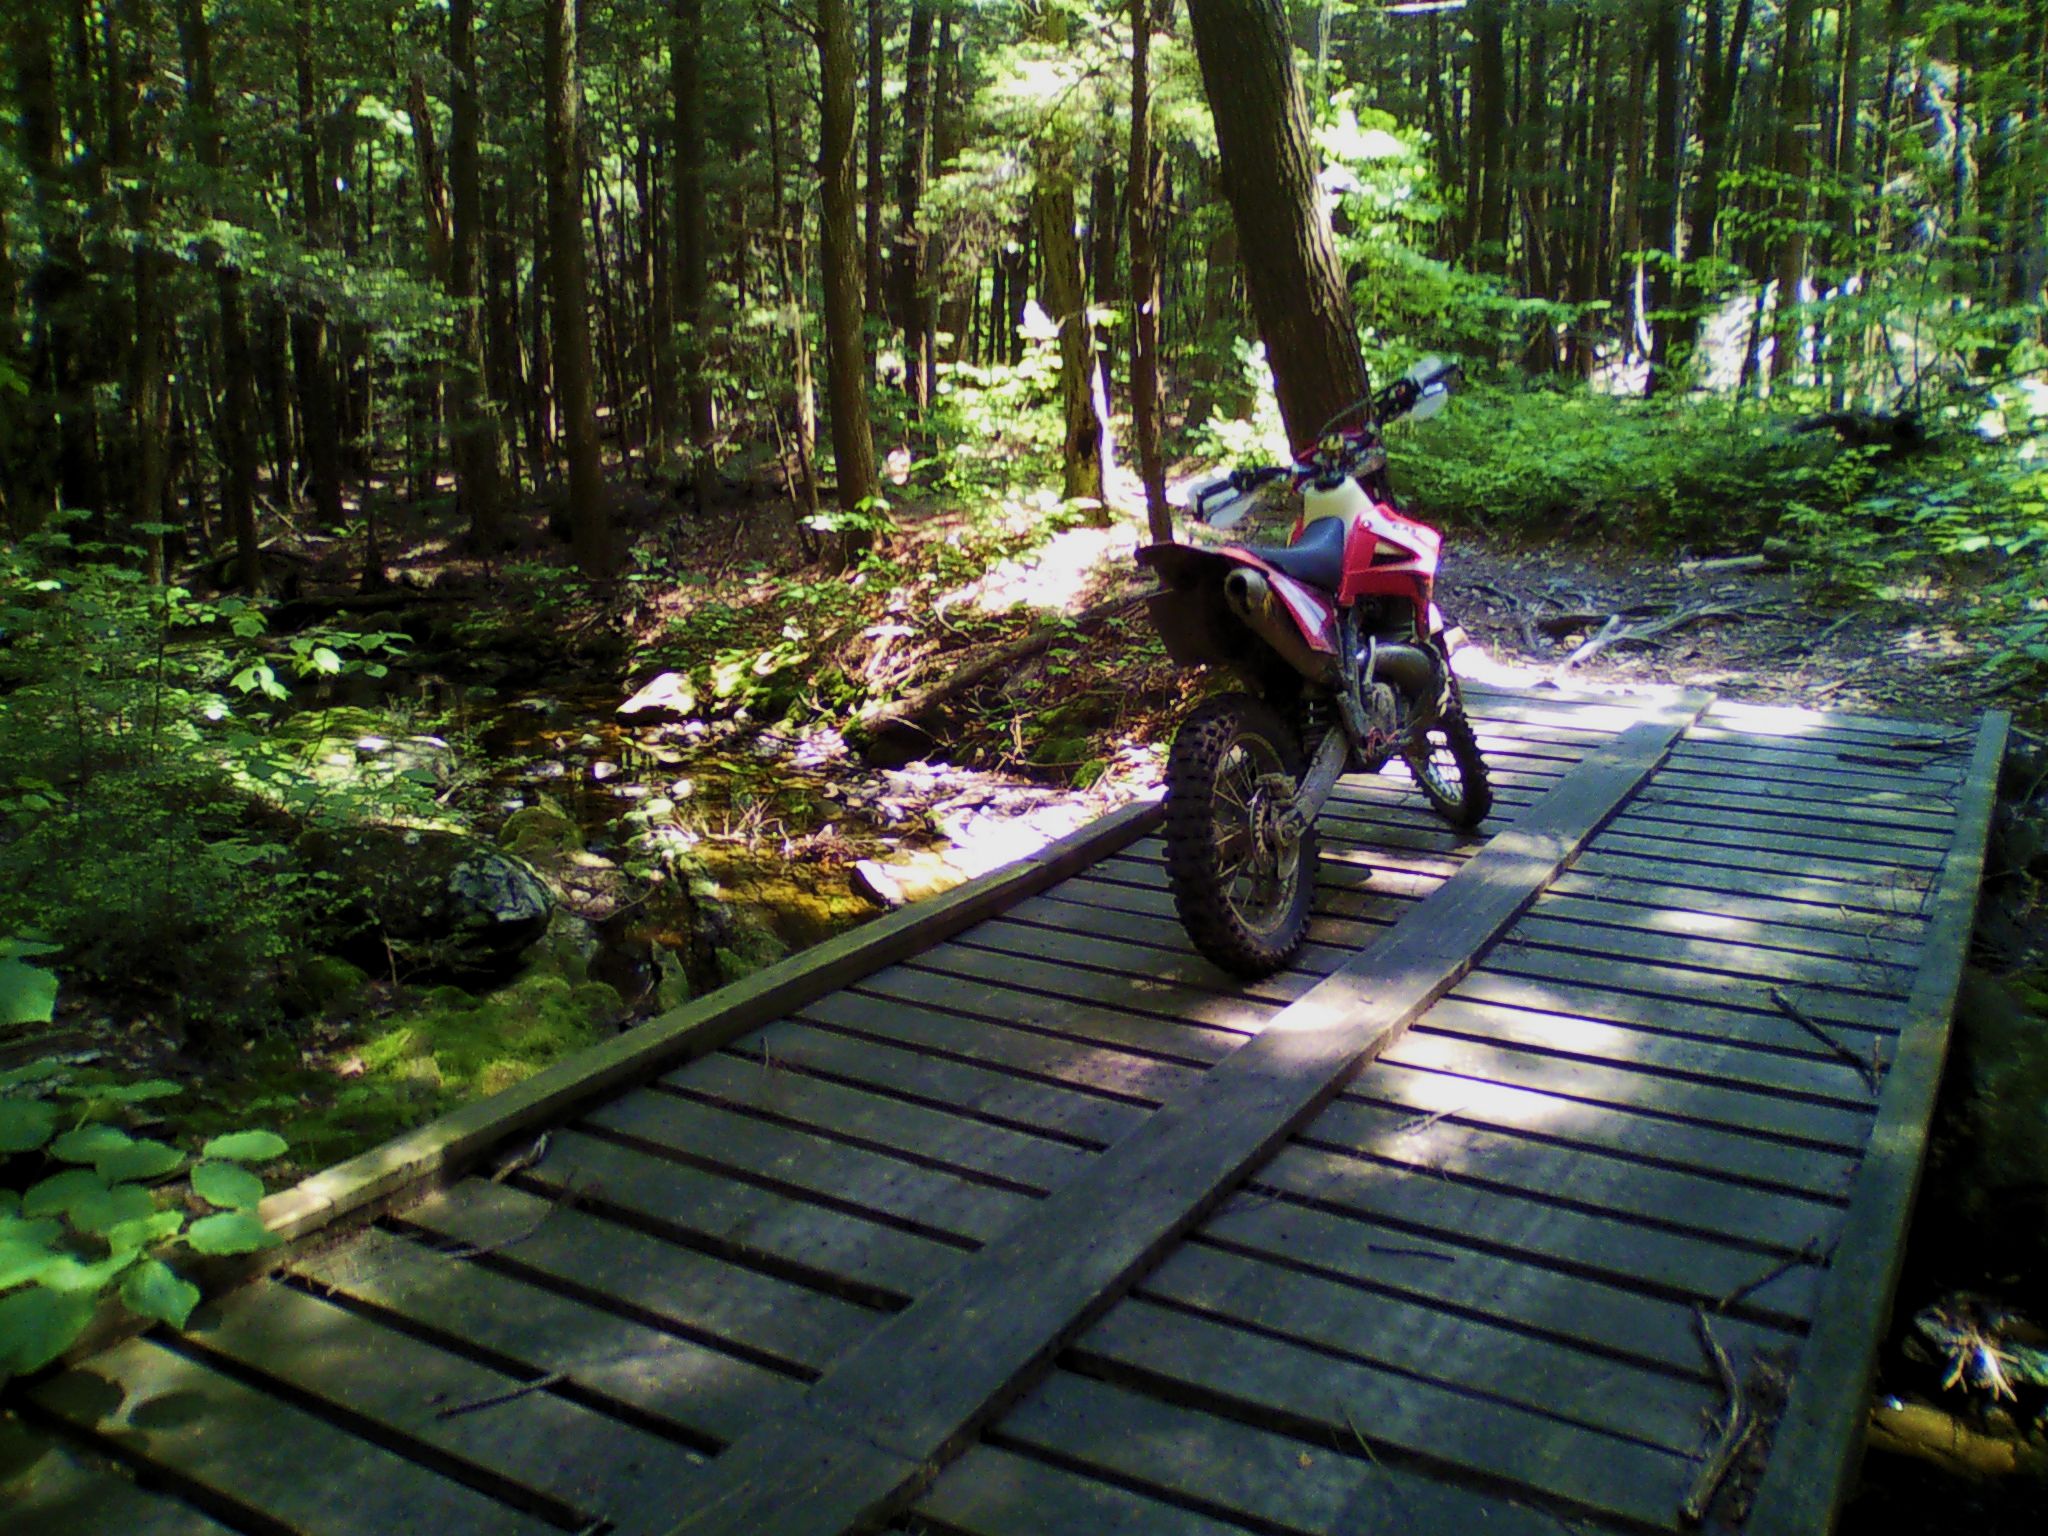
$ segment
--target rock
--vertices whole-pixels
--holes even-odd
[[[544,795],[535,805],[517,811],[506,820],[497,839],[500,848],[524,858],[537,860],[553,853],[582,850],[584,843],[580,828],[561,806]]]
[[[970,875],[942,854],[926,850],[905,851],[885,862],[868,859],[857,861],[849,880],[856,893],[880,908],[894,908],[940,894],[964,882]]]
[[[686,674],[670,671],[659,674],[618,707],[616,713],[623,717],[647,716],[658,719],[684,719],[695,714],[698,702],[694,687]]]
[[[367,972],[342,957],[316,953],[301,957],[292,968],[292,989],[310,1013],[326,1013],[344,1010],[357,1001],[368,984]]]
[[[458,973],[500,971],[545,932],[555,903],[544,881],[525,860],[465,834],[436,829],[372,827],[352,831],[346,842],[314,833],[301,839],[299,852],[308,862],[333,874],[347,894],[358,933],[376,941],[410,968]]]

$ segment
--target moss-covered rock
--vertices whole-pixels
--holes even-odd
[[[535,805],[522,808],[507,819],[498,836],[498,846],[507,852],[537,862],[544,862],[549,855],[583,850],[584,842],[581,831],[572,817],[550,798],[542,796]]]
[[[529,863],[479,839],[444,830],[374,826],[355,829],[344,837],[308,834],[297,847],[302,860],[333,875],[348,901],[345,919],[358,933],[374,937],[405,965],[416,970],[474,974],[500,971],[545,932],[555,905],[552,893]]]

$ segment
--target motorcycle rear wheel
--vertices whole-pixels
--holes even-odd
[[[1467,830],[1477,827],[1492,809],[1492,793],[1487,769],[1471,724],[1461,708],[1454,708],[1426,731],[1419,748],[1404,756],[1416,784],[1438,815],[1455,827]]]
[[[1220,695],[1201,704],[1178,728],[1168,760],[1165,837],[1167,869],[1177,911],[1196,948],[1222,968],[1250,979],[1270,974],[1293,956],[1305,937],[1318,859],[1314,828],[1288,842],[1278,819],[1304,772],[1303,756],[1295,734],[1272,708],[1248,694]]]

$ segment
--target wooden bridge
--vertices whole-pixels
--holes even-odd
[[[1128,808],[1029,861],[819,947],[266,1202],[289,1261],[168,1331],[126,1340],[22,1394],[42,1459],[6,1489],[8,1532],[813,1533],[1531,1533],[1676,1530],[1694,1521],[1776,1534],[1825,1531],[1851,1475],[1975,902],[2005,720],[1956,728],[1734,705],[1693,695],[1612,701],[1486,692],[1473,700],[1500,801],[1480,840],[1444,831],[1401,777],[1347,780],[1325,814],[1316,925],[1293,969],[1245,987],[1196,957],[1171,916],[1152,806]]]

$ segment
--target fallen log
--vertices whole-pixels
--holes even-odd
[[[1627,613],[1617,613],[1609,616],[1599,631],[1578,646],[1560,662],[1555,670],[1559,675],[1614,644],[1651,644],[1661,637],[1710,618],[1749,615],[1753,610],[1723,605],[1704,604],[1678,610],[1664,617],[1631,624]]]

